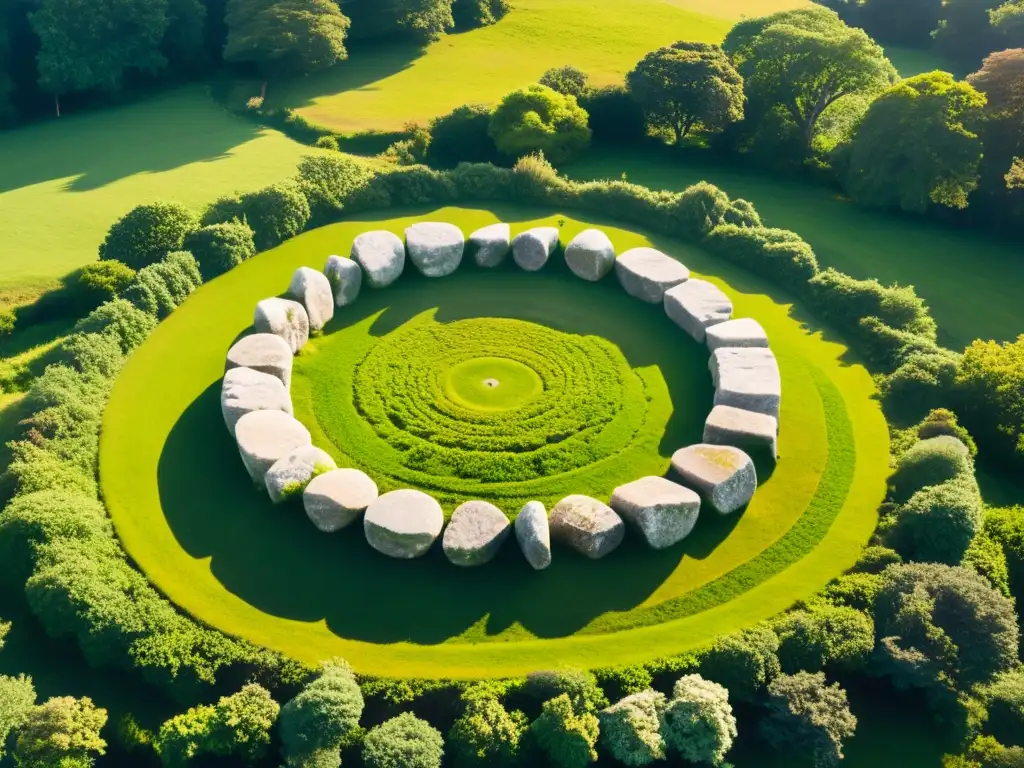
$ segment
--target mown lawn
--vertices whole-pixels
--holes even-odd
[[[397,562],[377,555],[364,543],[359,526],[329,538],[315,532],[298,507],[273,508],[249,483],[219,413],[218,392],[225,350],[248,325],[257,299],[281,292],[297,265],[321,266],[328,253],[346,253],[356,233],[381,226],[400,233],[409,222],[424,218],[454,221],[467,231],[495,220],[495,212],[450,208],[413,217],[347,222],[306,233],[203,287],[134,354],[116,385],[104,419],[100,462],[101,486],[119,534],[133,560],[178,604],[207,623],[309,661],[342,654],[364,673],[421,676],[495,676],[566,664],[585,666],[631,663],[705,644],[715,636],[779,612],[852,564],[874,527],[887,473],[887,434],[868,373],[768,285],[678,242],[653,237],[653,244],[681,258],[698,274],[709,274],[733,296],[738,314],[757,317],[769,332],[783,371],[782,459],[742,516],[703,519],[696,532],[679,546],[657,553],[632,543],[598,564],[558,551],[551,570],[531,573],[511,544],[499,560],[468,578],[436,552],[421,561]],[[512,270],[486,274],[468,266],[441,282],[405,277],[386,292],[366,294],[348,313],[356,318],[385,304],[400,317],[433,306],[486,315],[508,312],[507,294],[518,297],[524,317],[575,332],[608,332],[634,368],[654,363],[644,352],[659,337],[668,348],[693,344],[653,307],[629,299],[615,285],[574,283],[556,267],[529,276]],[[687,371],[662,370],[676,408],[709,409],[709,402],[687,402],[688,382],[707,376],[704,362]],[[496,211],[518,230],[537,223],[536,212],[504,208]],[[648,242],[642,235],[604,226],[619,250]],[[585,224],[565,216],[564,239]],[[300,384],[295,388],[299,411],[310,406]],[[316,424],[310,424],[319,445],[333,448]],[[678,444],[657,446],[662,461]]]

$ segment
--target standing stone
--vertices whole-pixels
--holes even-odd
[[[412,225],[405,230],[408,257],[415,267],[426,277],[441,277],[449,275],[456,271],[461,263],[465,245],[464,235],[458,227],[449,223],[422,222]]]
[[[718,405],[713,408],[706,421],[703,434],[703,441],[710,444],[729,445],[749,451],[757,449],[766,449],[773,459],[777,459],[777,446],[778,420],[773,416],[725,405]]]
[[[359,266],[354,260],[335,255],[330,255],[327,260],[324,272],[333,291],[335,305],[340,308],[354,303],[358,297],[362,284],[362,271]]]
[[[688,280],[690,272],[684,265],[661,252],[649,247],[639,247],[627,251],[615,260],[615,271],[620,283],[629,295],[649,303],[662,303],[665,292],[669,289]]]
[[[522,551],[528,563],[536,570],[543,570],[551,564],[551,545],[548,516],[543,503],[536,501],[532,501],[524,505],[516,518],[514,526],[517,540]]]
[[[443,551],[451,563],[461,566],[478,566],[489,562],[495,557],[511,531],[510,523],[502,511],[494,505],[484,501],[469,501],[460,505],[453,513],[445,530],[442,542]]]
[[[567,545],[589,558],[598,559],[608,554],[620,545],[624,537],[624,524],[620,517],[607,505],[595,499],[581,495],[570,495],[560,501],[552,508],[549,521],[551,538]]]
[[[248,413],[260,410],[278,410],[291,415],[293,411],[289,392],[278,377],[249,368],[233,368],[225,373],[222,381],[221,398],[222,415],[230,432],[234,435],[236,425],[239,419]]]
[[[511,251],[511,231],[508,223],[496,223],[477,230],[471,234],[468,243],[468,250],[478,267],[491,268],[496,267],[503,263]]]
[[[537,271],[544,267],[557,248],[559,240],[559,230],[554,227],[538,227],[526,231],[516,236],[512,241],[513,258],[516,264],[525,271]]]
[[[616,488],[610,500],[610,505],[623,519],[637,527],[651,548],[662,549],[671,546],[689,535],[697,522],[700,506],[700,497],[694,491],[662,477],[648,476]]]
[[[313,478],[337,468],[333,458],[323,450],[311,445],[297,448],[275,462],[267,472],[265,478],[265,484],[272,501],[276,504],[300,496]]]
[[[567,264],[573,273],[582,279],[593,282],[601,280],[612,270],[615,260],[615,251],[612,243],[605,233],[596,229],[587,229],[577,235],[566,248],[564,256]]]
[[[337,469],[318,475],[308,484],[303,493],[303,502],[306,513],[318,530],[327,533],[332,533],[349,525],[357,519],[373,501],[378,498],[378,489],[373,480],[364,473],[355,469]]]
[[[308,340],[310,327],[307,312],[302,305],[295,301],[274,297],[258,302],[254,315],[254,327],[258,333],[272,333],[282,338],[289,346],[293,354],[297,354]]]
[[[371,288],[383,288],[389,286],[402,274],[405,264],[405,248],[401,239],[393,233],[381,230],[364,233],[356,237],[351,252],[352,259],[362,268],[366,282]]]
[[[674,453],[671,461],[673,468],[685,482],[704,496],[716,511],[722,514],[729,514],[748,504],[757,488],[756,470],[750,457],[740,449],[732,446],[697,444],[680,449]]]
[[[707,346],[713,353],[716,349],[730,347],[758,347],[765,348],[769,346],[767,334],[761,325],[755,320],[751,318],[741,318],[727,321],[707,329]]]
[[[242,416],[235,425],[235,437],[244,466],[253,480],[262,486],[267,472],[278,460],[297,448],[311,445],[311,436],[305,426],[288,414],[275,410],[260,410]]]
[[[733,310],[732,302],[715,284],[699,279],[689,279],[666,291],[664,295],[664,308],[668,317],[698,342],[704,343],[707,329],[712,326],[730,320]]]
[[[288,296],[301,303],[306,310],[309,321],[310,330],[320,330],[333,318],[334,310],[334,302],[332,290],[329,280],[324,274],[308,267],[300,267],[294,273],[287,292]]]
[[[739,348],[726,347],[715,350],[708,361],[715,389],[714,405],[726,405],[767,414],[778,419],[781,400],[781,376],[775,356],[770,349],[757,347]]]
[[[369,544],[382,554],[401,559],[409,559],[425,555],[441,532],[444,522],[443,511],[437,501],[425,493],[411,489],[402,489],[383,494],[370,504],[364,516],[364,533]]]
[[[267,333],[258,333],[244,337],[235,343],[227,353],[225,371],[240,367],[244,367],[272,375],[278,378],[286,388],[290,388],[293,360],[293,353],[287,342],[279,336]]]

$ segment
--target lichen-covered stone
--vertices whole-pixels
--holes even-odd
[[[302,304],[292,300],[274,297],[258,302],[254,315],[254,327],[258,333],[271,333],[280,337],[287,343],[292,353],[296,355],[308,341],[310,327],[308,315]]]
[[[444,521],[443,511],[436,500],[421,491],[410,489],[402,489],[383,494],[370,504],[364,516],[364,533],[369,544],[382,554],[401,559],[410,559],[424,555],[440,535]]]
[[[308,267],[300,267],[294,273],[287,292],[288,296],[302,304],[306,310],[310,329],[315,330],[321,330],[334,316],[334,299],[331,285],[326,275]]]
[[[738,348],[751,347],[767,348],[769,346],[767,334],[763,327],[755,320],[751,318],[739,318],[720,323],[708,329],[706,335],[707,345],[710,351],[722,348],[734,347]]]
[[[528,563],[536,570],[543,570],[551,564],[551,542],[548,517],[544,505],[537,501],[531,501],[522,507],[516,518],[514,526],[516,537],[520,547]]]
[[[303,493],[303,502],[306,513],[317,529],[326,533],[335,532],[353,523],[379,495],[377,486],[371,478],[361,471],[349,468],[332,470],[316,476],[306,487]]]
[[[272,375],[279,379],[286,388],[290,388],[293,363],[293,353],[288,343],[277,334],[258,333],[243,337],[233,345],[227,353],[225,371],[240,367],[244,367]]]
[[[401,276],[405,265],[405,247],[401,239],[392,232],[380,230],[363,233],[356,237],[351,252],[351,257],[362,269],[366,283],[373,288],[383,288],[390,285]]]
[[[728,347],[714,350],[709,360],[709,367],[716,390],[714,405],[726,405],[767,414],[778,419],[781,400],[781,376],[775,356],[770,349],[759,347],[736,348]]]
[[[691,336],[696,342],[705,342],[707,328],[729,320],[733,311],[732,302],[717,286],[709,282],[693,278],[679,284],[665,291],[663,301],[665,311],[668,317]]]
[[[685,484],[696,490],[721,514],[729,514],[747,505],[757,488],[757,476],[753,461],[745,452],[736,447],[705,444],[697,444],[680,449],[674,453],[671,462],[673,468]]]
[[[453,224],[441,222],[421,222],[408,227],[405,231],[408,257],[415,267],[426,277],[441,277],[449,275],[457,270],[462,261],[465,244],[465,239],[461,230]]]
[[[276,376],[249,368],[239,368],[229,369],[223,377],[221,391],[221,404],[222,414],[229,430],[234,436],[235,427],[239,419],[248,413],[260,410],[278,410],[291,415],[293,411],[289,392],[280,379]]]
[[[731,445],[748,451],[764,449],[773,459],[777,458],[778,420],[773,416],[725,405],[718,405],[713,408],[706,421],[703,436],[704,443],[723,445]]]
[[[336,255],[330,255],[325,265],[324,273],[332,289],[335,305],[340,308],[354,303],[358,298],[362,284],[362,271],[359,265],[351,258],[346,258]]]
[[[333,458],[321,449],[311,445],[307,445],[295,449],[275,462],[265,474],[265,484],[272,501],[277,504],[301,495],[312,479],[337,468]]]
[[[564,256],[566,262],[572,272],[582,279],[593,282],[601,280],[612,270],[615,260],[615,252],[613,244],[605,233],[596,229],[587,229],[577,235],[566,248]]]
[[[595,499],[581,495],[570,495],[561,500],[552,508],[549,519],[550,534],[553,539],[567,545],[589,558],[596,559],[603,557],[618,547],[624,538],[624,524],[620,517],[607,505]]]
[[[628,250],[617,258],[614,266],[616,275],[620,283],[629,295],[649,303],[662,303],[665,291],[689,279],[689,270],[682,264],[656,249],[645,247],[639,247]]]
[[[267,472],[276,462],[296,449],[311,444],[311,437],[307,428],[289,414],[275,410],[260,410],[242,416],[235,425],[235,437],[244,466],[252,479],[262,486]]]
[[[700,508],[700,498],[696,492],[662,477],[648,476],[616,488],[611,496],[610,507],[624,519],[636,527],[650,546],[656,549],[662,549],[671,546],[689,535],[697,521]]]
[[[508,223],[496,223],[477,230],[471,234],[466,248],[478,267],[488,268],[497,267],[505,261],[511,251],[511,229]]]
[[[496,556],[511,531],[510,523],[502,511],[494,505],[484,501],[468,501],[457,507],[453,513],[445,530],[442,542],[443,551],[451,563],[461,566],[476,566],[488,563]]]
[[[516,236],[512,241],[513,258],[516,264],[525,271],[538,271],[544,267],[557,248],[559,241],[559,229],[552,227],[538,227],[523,232]]]

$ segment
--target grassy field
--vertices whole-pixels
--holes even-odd
[[[250,322],[254,301],[280,291],[299,264],[319,266],[330,252],[345,252],[356,233],[380,225],[397,232],[417,217],[455,221],[467,231],[495,219],[490,211],[446,209],[411,218],[343,223],[304,234],[203,287],[135,353],[117,383],[103,423],[100,484],[119,533],[129,553],[157,586],[190,613],[227,631],[311,661],[339,653],[365,673],[422,676],[491,676],[553,666],[629,663],[704,644],[716,635],[776,613],[851,565],[873,528],[887,470],[887,433],[868,374],[767,285],[676,242],[653,238],[653,244],[678,256],[699,274],[708,273],[733,296],[739,314],[756,316],[769,332],[782,367],[787,396],[782,415],[782,459],[742,516],[705,520],[682,545],[660,553],[629,544],[599,564],[559,552],[551,570],[532,574],[511,547],[478,578],[468,579],[436,553],[418,562],[397,562],[375,555],[353,529],[330,538],[316,533],[299,508],[273,508],[249,483],[219,414],[218,389],[225,349]],[[628,298],[613,284],[585,285],[553,267],[538,275],[465,269],[441,282],[406,277],[384,292],[369,294],[344,314],[357,321],[385,307],[399,319],[436,306],[441,317],[501,313],[503,295],[520,296],[516,315],[574,332],[607,332],[635,370],[657,366],[676,408],[709,409],[710,402],[688,403],[686,394],[705,372],[703,363],[686,372],[662,367],[650,351],[657,340],[670,351],[690,343],[658,310]],[[605,226],[619,250],[649,242],[640,235]],[[534,212],[499,210],[518,229],[533,225]],[[318,445],[337,450],[321,429],[319,412],[311,427]],[[655,455],[662,464],[678,444],[657,445]],[[585,226],[567,218],[563,238]],[[300,383],[295,393],[299,412],[307,406]],[[331,344],[331,333],[313,347]]]
[[[126,106],[62,118],[0,134],[0,262],[0,303],[31,297],[39,288],[96,258],[97,247],[115,219],[139,203],[155,200],[177,200],[197,207],[228,191],[253,188],[288,177],[303,154],[314,151],[270,130],[264,130],[221,109],[198,85]]]

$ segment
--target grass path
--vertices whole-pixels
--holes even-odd
[[[427,217],[455,221],[467,231],[495,219],[494,213],[452,208],[406,219],[347,222],[307,233],[203,287],[136,352],[117,383],[103,422],[100,479],[115,525],[131,557],[170,598],[203,621],[308,661],[341,654],[363,673],[417,676],[493,676],[567,664],[586,666],[632,663],[706,644],[715,636],[781,611],[852,564],[873,529],[887,471],[887,432],[866,370],[845,360],[846,348],[809,329],[765,283],[682,244],[653,237],[653,244],[681,257],[698,274],[709,274],[732,295],[739,314],[754,316],[766,326],[780,360],[787,395],[782,416],[782,460],[742,517],[706,518],[684,545],[658,553],[629,544],[599,564],[558,552],[551,570],[532,574],[511,546],[474,580],[446,564],[439,553],[418,562],[395,562],[373,554],[356,529],[328,538],[315,532],[298,509],[272,508],[248,483],[220,418],[217,397],[224,350],[250,321],[253,302],[281,290],[299,264],[320,265],[329,252],[345,252],[356,233],[379,225],[399,232],[411,220]],[[521,294],[526,314],[560,323],[575,312],[602,331],[619,316],[624,330],[616,342],[635,368],[639,348],[629,329],[689,343],[657,310],[629,299],[612,284],[591,286],[576,282],[560,307],[544,289]],[[406,293],[444,306],[476,294],[518,292],[518,281],[559,281],[556,268],[535,276],[509,271],[490,275],[465,268],[442,283],[405,278],[385,292],[364,296],[360,302],[386,301],[388,292]],[[649,242],[641,235],[605,226],[619,250]],[[524,229],[536,214],[507,208],[498,213]],[[641,313],[666,325],[654,330],[637,321]],[[563,238],[585,226],[567,217]],[[590,301],[597,301],[607,318],[594,311]],[[679,401],[675,407],[710,407]]]

